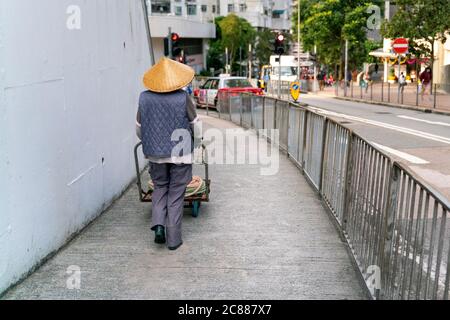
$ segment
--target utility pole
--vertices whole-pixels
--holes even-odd
[[[281,53],[279,56],[279,62],[278,79],[278,93],[277,95],[279,100],[281,97]]]
[[[249,66],[248,79],[251,79],[252,75],[252,44],[249,44]]]
[[[226,47],[225,50],[226,59],[225,68],[225,73],[228,73],[228,47]]]
[[[347,81],[351,81],[347,79],[348,69],[348,40],[346,40],[345,43],[345,63],[344,86],[344,95],[347,96]]]
[[[313,88],[314,92],[318,92],[317,87],[318,82],[317,79],[318,70],[317,65],[317,45],[314,45],[314,53],[315,57],[314,66],[314,77]]]
[[[147,39],[149,47],[149,51],[151,60],[151,64],[154,65],[155,63],[154,53],[153,50],[152,39],[151,35],[149,17],[149,13],[147,4],[146,0],[142,0],[142,4],[144,17],[144,21],[146,25],[145,28],[147,36]]]
[[[168,36],[169,42],[168,40],[169,55],[169,59],[173,59],[173,45],[171,37],[172,39],[172,30],[170,26],[168,29]]]
[[[398,83],[399,87],[398,92],[398,101],[396,102],[400,103],[400,82],[401,66],[401,56],[402,55],[398,54]]]
[[[298,41],[298,63],[297,78],[299,82],[300,80],[300,72],[301,68],[300,55],[300,44],[301,38],[300,31],[301,33],[300,21],[301,23],[300,12],[301,7],[300,4],[301,0],[297,0],[298,2],[298,25],[297,29],[298,35],[297,39]]]
[[[242,76],[242,47],[239,47],[239,58],[240,56],[239,60],[240,58],[239,67],[239,76]]]

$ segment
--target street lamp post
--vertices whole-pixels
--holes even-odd
[[[347,96],[347,83],[348,65],[348,40],[346,40],[345,43],[345,63],[344,86],[344,96]]]

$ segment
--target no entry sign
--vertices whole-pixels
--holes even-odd
[[[397,54],[404,54],[408,52],[408,46],[409,48],[408,41],[408,40],[404,38],[398,38],[394,40],[392,45],[393,51]]]

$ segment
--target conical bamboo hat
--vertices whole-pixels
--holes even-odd
[[[195,75],[195,71],[190,67],[170,59],[164,57],[149,70],[145,74],[143,80],[144,86],[151,91],[159,93],[163,93],[175,91],[187,86],[193,79]]]

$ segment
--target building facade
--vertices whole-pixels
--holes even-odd
[[[209,40],[216,37],[215,18],[233,13],[249,21],[252,26],[258,29],[269,29],[282,32],[290,32],[293,6],[293,0],[274,1],[268,0],[147,0],[147,3],[154,56],[156,61],[165,55],[164,40],[169,34],[169,30],[179,34],[181,38],[180,44],[186,55],[188,65],[194,68],[197,73],[206,68],[206,60]]]
[[[231,13],[233,13],[249,21],[252,26],[258,29],[263,29],[267,28],[276,31],[288,32],[291,30],[292,0],[273,1],[271,0],[211,0],[211,5],[215,4],[218,9],[215,13],[216,16],[225,16]]]
[[[208,46],[208,41],[216,37],[216,31],[214,21],[214,8],[211,4],[211,0],[147,0],[147,4],[149,16],[150,29],[152,40],[152,46],[156,62],[165,55],[164,43],[164,39],[168,37],[170,28],[171,32],[177,33],[181,37],[180,44],[186,56],[186,63],[192,67],[198,73],[206,68],[206,61]]]

